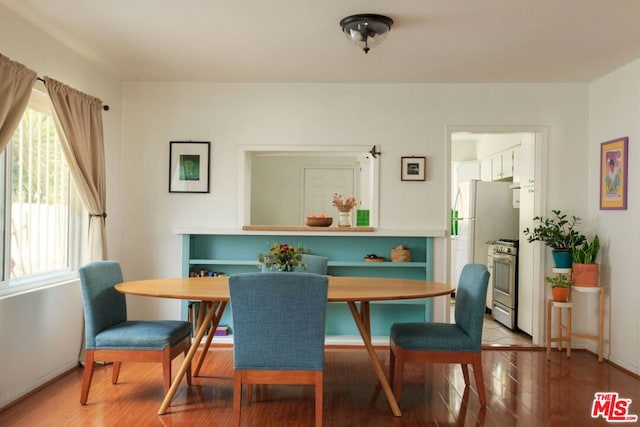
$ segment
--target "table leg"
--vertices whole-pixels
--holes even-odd
[[[196,322],[194,326],[194,333],[196,333],[200,326],[203,322],[205,315],[207,311],[211,306],[211,301],[201,301],[200,304],[200,308],[198,311],[198,315],[196,320],[194,321]]]
[[[211,307],[208,309],[216,311],[216,314],[211,323],[211,332],[208,334],[206,342],[200,357],[193,372],[193,376],[198,376],[203,363],[213,338],[215,334],[215,331],[218,326],[222,316],[224,310],[226,306],[226,302],[222,302],[216,307]]]
[[[173,381],[170,388],[163,401],[158,412],[158,415],[164,415],[174,396],[178,388],[180,383],[184,376],[196,352],[209,324],[211,323],[216,307],[221,303],[217,302],[214,302],[211,308],[208,312],[199,328],[188,352],[176,375],[176,377]]]
[[[359,331],[366,347],[376,375],[388,402],[393,414],[398,417],[402,415],[400,409],[386,377],[384,371],[372,345],[369,329],[369,302],[365,301],[361,302],[361,311],[358,312],[355,302],[349,301],[347,303]]]
[[[361,314],[361,318],[365,326],[369,337],[371,336],[370,319],[370,306],[369,302],[366,302],[361,304],[361,309],[360,307]]]

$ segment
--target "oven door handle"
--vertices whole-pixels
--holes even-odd
[[[515,259],[515,256],[496,253],[493,254],[493,259],[494,263],[497,261],[507,262],[509,263],[513,263]]]

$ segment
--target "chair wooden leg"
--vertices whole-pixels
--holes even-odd
[[[401,394],[403,377],[404,365],[404,354],[402,349],[396,346],[396,357],[393,376],[394,380],[393,385],[393,391],[397,402],[399,402]]]
[[[119,373],[121,368],[121,362],[113,362],[112,375],[112,383],[116,385],[119,377]]]
[[[164,390],[164,394],[167,394],[171,386],[171,348],[172,347],[168,346],[163,350],[162,359],[163,380]]]
[[[461,363],[461,367],[465,384],[467,387],[470,386],[470,382],[468,369],[468,365],[465,363]]]
[[[233,394],[232,415],[234,427],[239,427],[240,425],[241,404],[242,388],[242,375],[240,371],[236,370],[234,371]]]
[[[478,391],[479,398],[481,407],[486,407],[486,398],[483,374],[481,356],[481,352],[473,356],[473,367],[476,384]]]
[[[81,397],[80,402],[83,406],[86,404],[88,397],[89,390],[91,385],[93,372],[94,368],[94,355],[93,350],[85,350],[85,363],[82,383],[81,392]]]
[[[316,375],[315,386],[315,423],[316,427],[322,427],[323,423],[323,372],[319,370]]]
[[[395,354],[393,348],[394,347],[390,347],[389,356],[389,373],[390,377],[389,382],[391,386],[393,386],[394,380],[395,359]]]

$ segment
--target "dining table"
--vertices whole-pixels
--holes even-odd
[[[383,368],[372,343],[370,325],[370,303],[376,301],[406,300],[410,299],[429,298],[451,294],[455,289],[449,284],[423,280],[391,278],[342,276],[329,276],[328,285],[328,302],[342,302],[347,304],[368,354],[375,374],[392,412],[396,416],[401,416],[401,412]],[[165,414],[181,382],[208,330],[215,331],[219,323],[226,305],[230,300],[227,276],[209,277],[165,278],[129,281],[115,285],[116,290],[125,294],[152,297],[202,301],[204,309],[200,310],[196,325],[198,325],[191,345],[158,411],[159,416]],[[193,370],[193,375],[197,376],[208,351],[214,332],[208,334],[199,359]]]

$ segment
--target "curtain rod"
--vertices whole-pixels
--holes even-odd
[[[103,105],[103,110],[105,111],[109,111],[110,108],[109,105]],[[37,77],[37,80],[41,81],[42,82],[44,83],[42,84],[46,84],[45,80],[43,78],[39,77]]]

